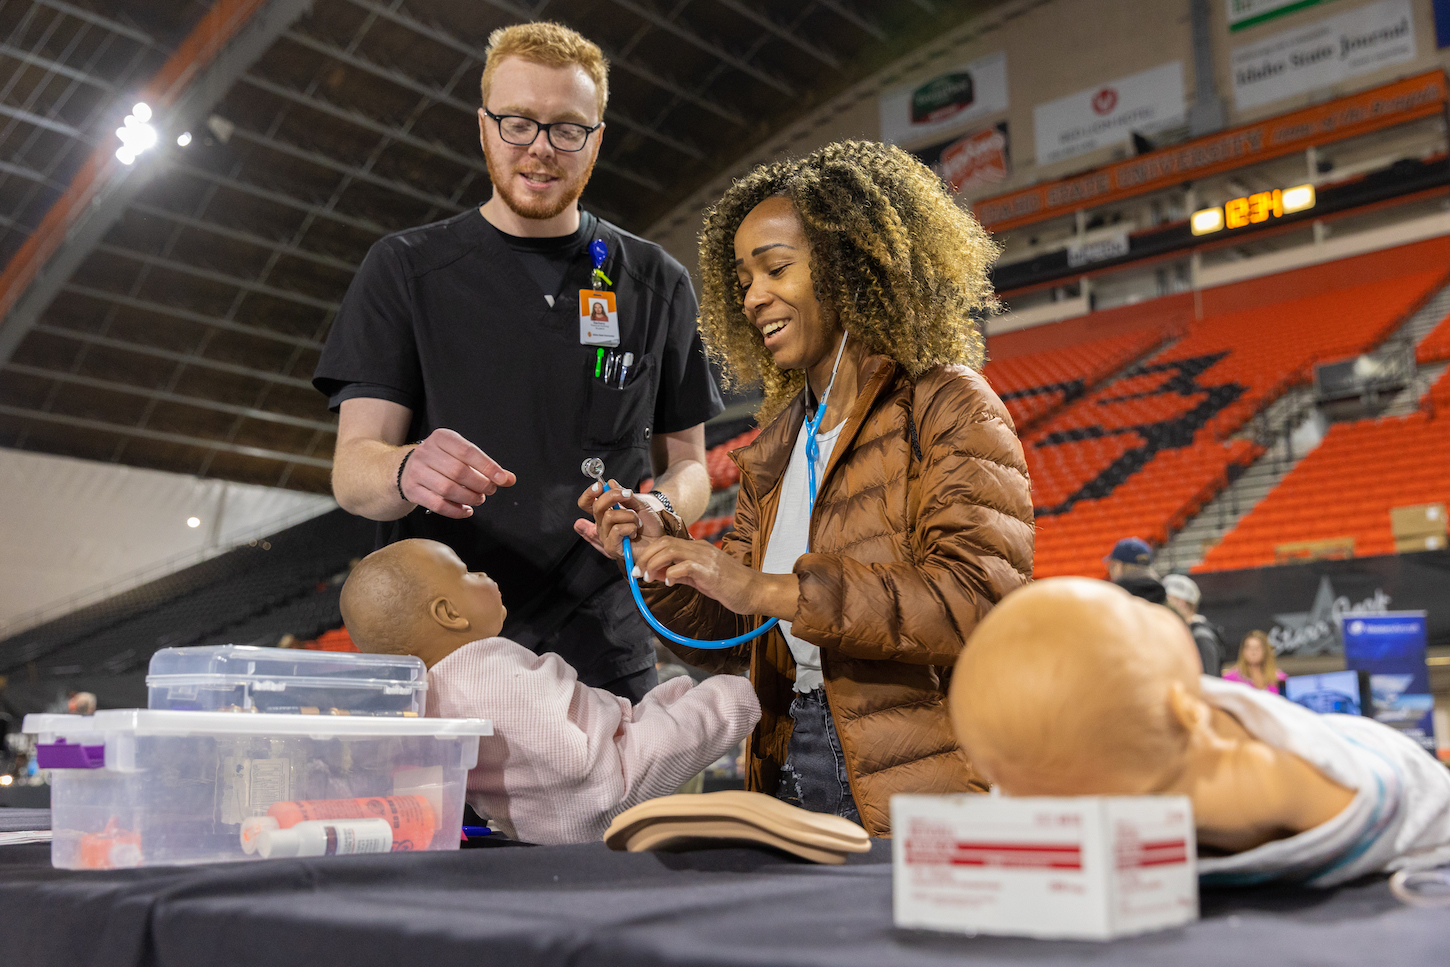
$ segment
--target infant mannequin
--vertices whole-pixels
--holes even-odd
[[[1193,804],[1200,851],[1200,873],[1210,882],[1255,882],[1284,876],[1325,887],[1368,873],[1427,867],[1450,860],[1450,774],[1406,736],[1363,717],[1315,714],[1278,696],[1200,675],[1195,645],[1182,621],[1165,608],[1134,598],[1114,585],[1077,577],[1039,581],[1008,596],[980,623],[954,670],[950,700],[958,740],[980,772],[1009,795],[1187,795]]]
[[[469,773],[467,802],[515,839],[544,844],[599,841],[613,817],[641,801],[671,793],[750,732],[759,718],[759,704],[747,680],[723,675],[694,686],[688,677],[672,679],[651,691],[637,704],[580,683],[574,669],[553,653],[536,654],[498,635],[506,614],[496,584],[482,572],[469,572],[451,548],[436,541],[413,539],[391,544],[365,557],[351,572],[342,590],[341,609],[349,633],[361,651],[415,655],[428,666],[428,716],[490,719],[496,734],[481,740],[478,765]]]

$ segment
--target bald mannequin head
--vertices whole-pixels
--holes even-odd
[[[977,770],[1010,796],[1182,794],[1191,799],[1199,842],[1233,853],[1316,827],[1341,812],[1355,794],[1305,761],[1254,736],[1232,715],[1208,702],[1200,685],[1197,652],[1184,621],[1165,607],[1137,599],[1116,585],[1082,578],[1052,578],[1012,592],[980,623],[955,667],[949,699],[956,736]]]
[[[354,567],[343,587],[340,604],[344,622],[353,641],[364,652],[413,655],[421,658],[429,668],[466,643],[498,635],[506,615],[496,584],[483,572],[470,572],[448,546],[432,540],[412,539],[391,544],[370,554]]]
[[[1171,693],[1176,685],[1188,697],[1199,696],[1197,653],[1184,623],[1166,608],[1136,598],[1114,584],[1082,578],[1056,578],[1036,582],[1008,596],[983,620],[963,651],[953,677],[950,700],[957,737],[975,766],[1006,792],[1017,795],[1138,794],[1156,790],[1180,771],[1190,738],[1174,711]]]

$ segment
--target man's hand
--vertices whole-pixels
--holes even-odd
[[[575,522],[575,530],[605,556],[618,560],[622,559],[622,539],[631,538],[636,555],[646,543],[665,534],[655,500],[621,488],[617,481],[610,479],[607,493],[597,482],[582,492],[578,501],[579,508],[594,517],[593,521],[581,519]]]
[[[453,430],[438,428],[412,450],[403,469],[400,486],[406,499],[437,514],[457,519],[470,517],[475,506],[481,504],[500,487],[513,486],[517,476],[503,468],[479,448]]]

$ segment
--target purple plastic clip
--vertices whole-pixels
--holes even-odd
[[[37,745],[36,765],[41,769],[95,769],[104,767],[104,745],[81,745],[68,743],[62,738],[53,743]]]

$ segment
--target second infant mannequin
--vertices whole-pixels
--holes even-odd
[[[1354,791],[1330,779],[1303,758],[1256,738],[1232,715],[1205,700],[1200,683],[1197,652],[1187,629],[1173,612],[1133,597],[1113,584],[1081,578],[1055,578],[1037,582],[1010,595],[977,626],[954,671],[950,694],[953,722],[962,747],[982,774],[1010,795],[1110,795],[1183,794],[1192,801],[1200,844],[1233,854],[1309,830],[1334,818],[1354,799]]]

